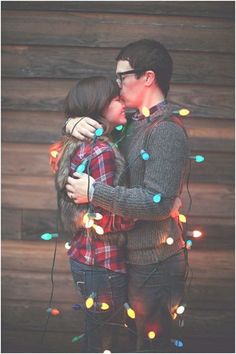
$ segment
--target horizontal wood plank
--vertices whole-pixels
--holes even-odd
[[[40,273],[39,278],[42,279],[46,278],[50,280],[47,276],[51,269],[52,259],[55,243],[51,241],[44,241],[38,238],[38,241],[28,241],[4,240],[2,243],[2,270],[7,271],[9,275],[14,275],[14,271],[22,271],[22,273],[33,272]],[[189,263],[194,273],[193,282],[196,284],[206,284],[209,280],[209,285],[215,286],[219,284],[219,279],[224,279],[229,286],[234,280],[234,250],[201,250],[193,248],[189,253]],[[62,280],[64,275],[68,276],[70,271],[68,261],[67,252],[64,246],[65,242],[60,240],[58,241],[57,247],[55,272]],[[206,266],[209,259],[212,259],[212,263],[208,266]],[[197,241],[203,242],[203,238]],[[30,275],[24,275],[25,279]],[[65,299],[61,298],[61,302],[65,301]],[[26,253],[29,257],[24,257]],[[29,264],[31,264],[30,270],[29,268]],[[224,238],[228,237],[226,234]]]
[[[56,198],[54,186],[54,181],[53,177],[21,176],[2,175],[2,204],[5,208],[28,209],[43,210],[41,209],[56,210]],[[191,183],[189,188],[194,202],[190,214],[192,216],[205,216],[223,218],[234,218],[234,189],[231,185]],[[189,203],[189,199],[185,190],[183,196],[183,204],[187,212],[187,210]],[[23,194],[25,198],[21,198]]]
[[[172,50],[216,52],[223,53],[233,53],[234,43],[234,22],[228,20],[204,18],[202,17],[196,18],[169,16],[149,16],[143,15],[121,14],[90,13],[68,12],[18,11],[10,11],[4,10],[2,20],[2,44],[33,45],[52,45],[98,47],[122,47],[128,43],[143,38],[149,38],[158,39],[165,44],[167,48]]]
[[[4,10],[29,10],[54,11],[93,12],[100,13],[98,12],[107,13],[125,13],[152,15],[184,16],[225,18],[234,19],[234,7],[232,1],[216,1],[218,2],[206,1],[202,2],[196,1],[191,2],[181,1],[176,2],[162,1],[138,1],[135,3],[131,1],[107,2],[109,1],[62,1],[58,2],[50,1],[45,2],[39,1],[30,2],[28,1],[13,1],[9,2],[4,2],[2,8]]]
[[[186,353],[234,353],[235,343],[234,336],[224,335],[226,336],[212,335],[207,336],[208,330],[206,327],[206,331],[203,337],[197,336],[193,337],[182,334],[177,335],[174,337],[183,339],[184,344],[184,348],[181,348],[181,352]],[[2,349],[6,352],[29,353],[39,353],[39,345],[41,337],[41,332],[28,329],[24,330],[23,327],[21,330],[3,329]],[[71,343],[73,337],[82,333],[78,331],[79,330],[66,333],[66,330],[63,326],[63,330],[57,332],[49,330],[46,336],[44,350],[50,353],[72,353],[85,352],[82,348],[82,344],[75,343]],[[134,351],[130,347],[130,338],[126,338],[127,333],[123,333],[119,342],[120,346],[119,352],[125,351],[126,353]],[[200,321],[199,325],[206,324],[206,316],[203,315]],[[175,352],[176,348],[173,348],[173,352]]]
[[[65,98],[70,88],[72,88],[76,82],[75,80],[24,79],[2,79],[2,108],[6,110],[29,111],[62,111]],[[173,105],[174,109],[186,107],[191,111],[191,117],[220,118],[233,119],[234,115],[234,89],[230,87],[202,86],[181,85],[173,84],[170,91],[169,100]]]
[[[2,148],[2,164],[4,175],[33,176],[52,176],[52,172],[49,163],[49,145],[43,144],[17,144],[3,143]],[[190,138],[190,146],[199,147],[199,150],[191,149],[191,155],[199,154],[201,152],[205,158],[205,162],[202,164],[192,163],[191,178],[191,182],[230,184],[234,184],[234,155],[233,151],[230,153],[222,153],[217,150],[220,150],[216,141],[215,144],[217,151],[211,152],[202,150],[201,143],[201,139],[194,143],[193,145]],[[222,140],[222,146],[224,143]]]
[[[2,208],[2,212],[1,217],[2,217],[1,230],[2,238],[5,239],[3,238],[9,239],[7,238],[14,239],[21,239],[22,233],[22,210],[18,209],[10,209]]]
[[[54,142],[61,134],[61,128],[63,125],[65,120],[63,112],[51,112],[3,111],[2,114],[2,141],[10,143],[24,143],[45,144]],[[199,151],[213,151],[230,152],[234,151],[234,131],[235,125],[234,120],[207,118],[193,118],[190,113],[189,118],[185,118],[184,123],[190,139],[192,148]]]
[[[6,240],[21,239],[27,241],[32,240],[39,241],[42,234],[46,232],[54,233],[57,232],[57,212],[53,210],[40,210],[22,209],[24,210],[2,208],[2,239]],[[194,239],[193,246],[193,250],[220,250],[218,249],[227,250],[234,249],[234,233],[235,229],[234,224],[234,219],[223,219],[213,218],[189,217],[188,222],[188,231],[198,230],[202,231],[203,235],[200,239]],[[60,240],[64,240],[67,241],[67,236],[63,234],[60,234]]]
[[[68,48],[64,47],[24,46],[2,46],[2,77],[28,78],[61,78],[65,79],[77,77],[79,79],[87,76],[106,75],[113,75],[115,66],[115,58],[118,53],[117,50],[108,48],[102,50],[98,48],[70,48],[68,53]],[[234,85],[234,56],[230,55],[205,53],[190,53],[174,52],[169,54],[171,54],[174,64],[173,78],[172,79],[173,83],[204,84],[213,85]]]

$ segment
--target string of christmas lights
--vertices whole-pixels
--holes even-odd
[[[102,227],[95,224],[95,220],[101,220],[103,216],[99,213],[94,213],[92,204],[88,203],[88,209],[83,218],[84,227],[85,227],[89,233],[89,229],[93,228],[98,235],[103,235],[104,231]],[[101,310],[105,311],[109,309],[109,304],[104,302],[99,304],[96,300],[96,292],[92,292],[85,301],[85,306],[77,305],[78,304],[73,305],[73,309],[76,310],[81,309],[85,311],[98,306]],[[179,327],[184,327],[184,320],[183,316],[186,308],[186,304],[181,302],[179,306],[173,310],[171,314],[173,320],[179,317]],[[185,229],[185,236],[189,236],[187,240],[185,238],[185,246],[186,250],[190,250],[193,243],[191,239],[202,237],[202,232],[198,230],[186,231]],[[88,183],[90,174],[89,167],[92,158],[88,156],[81,164],[76,167],[76,172],[81,173],[87,172],[88,176]],[[139,155],[126,167],[125,172],[138,158],[142,158],[146,163],[150,158],[150,153],[143,148],[140,151]],[[53,283],[51,298],[49,302],[50,305],[47,310],[48,316],[48,320],[50,315],[55,316],[59,315],[60,311],[56,308],[51,308],[53,290],[54,284]],[[58,233],[46,233],[40,236],[42,240],[47,241],[54,239],[57,245]],[[126,301],[123,306],[127,314],[131,319],[135,319],[135,312]],[[189,156],[190,164],[191,167],[191,161],[195,161],[197,163],[201,163],[205,161],[204,155],[196,155],[194,156]],[[94,138],[91,145],[91,152],[92,152],[96,139],[103,135],[103,129],[101,128],[96,130]],[[185,117],[190,113],[188,109],[181,109],[178,111],[172,111],[173,114]],[[152,198],[154,203],[160,203],[163,198],[166,198],[160,193],[155,193]],[[184,345],[183,341],[179,339],[172,339],[171,341],[173,345],[181,349]],[[146,337],[150,340],[154,340],[156,338],[157,334],[155,330],[149,330]],[[151,113],[147,107],[143,107],[142,113],[147,119],[147,123],[150,123],[149,117]],[[85,333],[84,333],[72,338],[72,343],[76,343],[85,338]],[[185,215],[179,213],[178,219],[181,224],[186,224],[187,220]],[[51,153],[51,158],[56,159],[61,151],[53,150]],[[175,240],[171,237],[167,237],[166,242],[167,245],[172,245]],[[120,125],[115,128],[118,132],[124,133],[124,126]],[[116,146],[126,136],[124,135],[115,142],[110,145]],[[108,322],[95,319],[98,325],[103,325]],[[65,245],[66,250],[70,248],[70,241],[67,241]],[[109,323],[109,325],[121,325],[116,323]],[[132,331],[125,323],[124,327]],[[110,350],[105,350],[104,353],[110,353]],[[191,201],[191,195],[188,189],[189,196]],[[175,199],[175,195],[170,199]],[[189,213],[191,206],[191,202],[190,204]],[[89,185],[88,187],[88,194],[89,192]],[[55,257],[55,251],[54,253],[54,259]]]

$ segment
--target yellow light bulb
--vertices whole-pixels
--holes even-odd
[[[179,214],[179,219],[182,223],[186,223],[186,218],[183,214]]]
[[[91,308],[94,304],[94,299],[91,297],[89,297],[86,301],[86,303],[85,301],[86,307],[87,309]]]
[[[149,117],[150,116],[150,112],[148,108],[144,106],[142,109],[142,113],[145,117]]]
[[[178,313],[179,315],[184,313],[185,309],[186,308],[182,305],[178,307],[176,311],[177,315]]]
[[[127,308],[127,313],[130,318],[135,319],[135,311],[133,309],[129,308],[128,310]]]
[[[56,158],[58,155],[59,154],[58,151],[54,150],[52,151],[51,152],[51,156],[54,158]]]
[[[148,337],[149,339],[153,339],[157,336],[156,335],[154,331],[149,331],[148,333]]]
[[[103,235],[104,233],[104,231],[102,227],[98,225],[94,224],[92,226],[95,230],[98,235]]]
[[[186,116],[191,112],[187,109],[183,109],[185,108],[179,110],[180,117],[181,116]]]
[[[94,220],[89,218],[88,213],[86,213],[83,217],[83,221],[85,229],[86,228],[91,228],[93,226],[94,222]]]
[[[101,309],[104,310],[108,310],[109,309],[109,305],[108,304],[103,302],[102,304],[101,302]]]
[[[172,237],[168,237],[166,240],[166,242],[168,245],[172,245],[174,243],[174,239]]]

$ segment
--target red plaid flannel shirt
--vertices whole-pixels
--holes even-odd
[[[103,267],[116,272],[126,272],[125,262],[124,249],[120,248],[115,245],[111,245],[108,241],[103,241],[101,235],[99,240],[94,240],[89,234],[86,229],[82,229],[72,240],[70,249],[67,254],[74,259],[85,264]],[[82,143],[71,160],[71,175],[82,162],[87,158],[91,159],[89,168],[90,174],[96,181],[102,182],[112,186],[116,170],[114,153],[111,147],[108,143],[97,140],[93,147],[87,143]],[[130,219],[115,215],[99,207],[95,207],[94,211],[103,215],[102,220],[96,220],[95,223],[104,229],[104,233],[124,231],[128,231],[134,227],[134,222]]]

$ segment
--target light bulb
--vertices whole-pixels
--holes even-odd
[[[187,240],[186,243],[186,247],[187,249],[191,249],[192,245],[192,241],[191,240]]]
[[[130,318],[134,319],[135,317],[135,312],[130,306],[128,303],[124,303],[124,306],[127,312],[127,314]]]
[[[168,245],[172,245],[174,243],[174,239],[172,237],[168,237],[166,240],[166,242]]]
[[[94,220],[89,218],[89,214],[87,212],[83,217],[83,221],[85,229],[86,228],[91,228],[93,226],[94,222]]]
[[[58,156],[59,152],[55,150],[52,150],[54,151],[50,151],[52,152],[50,153],[53,158],[56,158]]]
[[[49,233],[44,233],[46,234],[41,235],[41,238],[46,241],[50,240],[55,237],[58,237],[58,233],[51,233],[53,234]]]
[[[146,161],[149,160],[150,156],[149,153],[148,153],[144,150],[142,149],[140,152],[142,159]]]
[[[179,112],[180,116],[186,116],[191,112],[187,109],[183,108],[179,110]]]
[[[72,343],[79,341],[83,338],[84,338],[85,334],[81,334],[81,335],[73,337],[72,339]]]
[[[148,334],[148,338],[150,339],[154,339],[156,337],[156,333],[153,331],[149,331]]]
[[[93,291],[87,299],[86,298],[85,304],[87,309],[91,308],[94,304],[94,299],[96,295]]]
[[[84,172],[86,167],[85,163],[80,164],[76,169],[76,172],[79,173],[83,173]]]
[[[189,237],[198,238],[202,236],[202,232],[198,230],[194,230],[192,231],[188,231],[187,234]]]
[[[67,242],[65,243],[65,247],[68,251],[71,247],[71,243],[70,242]]]
[[[142,109],[142,113],[146,118],[150,116],[150,110],[146,107],[144,106]]]
[[[101,136],[103,133],[103,128],[102,127],[97,129],[96,128],[95,134],[97,137]]]
[[[178,307],[176,311],[177,315],[178,313],[179,315],[184,313],[185,309],[186,308],[182,305]]]
[[[155,195],[154,194],[153,199],[154,203],[159,203],[161,200],[161,194],[159,193]]]
[[[107,303],[103,302],[101,304],[101,309],[104,310],[108,310],[109,309],[109,305]]]
[[[118,131],[121,131],[123,129],[123,125],[119,125],[114,128]]]
[[[51,309],[53,308],[48,308],[47,311],[47,313],[52,314],[50,315],[56,316],[60,314],[60,311],[57,309],[55,308]]]
[[[104,234],[104,230],[101,226],[94,224],[92,226],[95,230],[98,235],[103,235]]]
[[[112,352],[109,350],[104,350],[104,352],[102,353],[106,354],[110,354]]]
[[[200,163],[204,161],[206,159],[204,157],[200,155],[196,155],[195,157],[195,161],[198,163]]]
[[[179,214],[179,221],[183,223],[186,223],[186,219],[185,215],[181,214]]]

